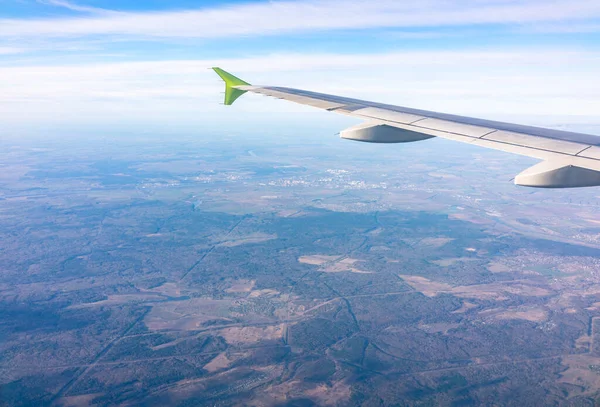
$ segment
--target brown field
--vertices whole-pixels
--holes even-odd
[[[548,318],[548,311],[542,308],[511,308],[507,309],[493,309],[480,312],[479,315],[483,317],[490,317],[497,320],[502,320],[519,319],[534,322],[545,322]]]
[[[244,357],[248,355],[248,353],[226,352],[222,352],[213,359],[203,367],[206,370],[211,373],[224,369],[229,368],[235,361]]]
[[[131,303],[137,303],[152,302],[164,300],[163,296],[159,294],[145,293],[141,293],[139,294],[131,294],[113,295],[109,295],[107,299],[95,302],[76,305],[73,305],[69,307],[74,309],[104,306],[116,306]]]
[[[580,394],[585,394],[589,395],[597,393],[597,389],[600,388],[600,375],[598,372],[597,367],[600,366],[600,358],[586,354],[582,355],[568,355],[562,358],[562,364],[566,366],[567,368],[560,376],[559,382],[566,383],[579,387]],[[596,367],[596,371],[591,368]]]
[[[218,244],[218,246],[227,247],[234,247],[246,244],[260,243],[265,242],[271,240],[277,239],[276,235],[260,233],[254,233],[246,236],[224,241]]]
[[[300,263],[314,265],[320,265],[337,260],[342,256],[340,255],[336,256],[318,255],[309,255],[307,256],[301,256],[298,260]]]
[[[282,338],[284,328],[283,324],[276,325],[265,327],[255,327],[251,326],[243,327],[235,327],[225,328],[219,331],[219,333],[229,344],[236,345],[259,342],[265,340],[277,340]]]
[[[190,300],[156,304],[146,316],[144,320],[147,327],[152,330],[196,330],[202,327],[204,323],[213,320],[231,321],[230,316],[230,308],[232,304],[232,300],[194,299]]]
[[[321,266],[318,270],[328,273],[348,272],[366,274],[372,273],[369,271],[362,270],[354,266],[356,263],[362,260],[340,256],[313,255],[311,256],[302,256],[297,260],[301,263]]]
[[[256,282],[255,280],[247,280],[241,279],[243,280],[238,280],[233,283],[230,288],[226,289],[225,291],[229,293],[251,292],[254,287]]]
[[[506,293],[528,296],[544,296],[549,294],[549,291],[540,287],[520,283],[514,284],[507,284],[497,283],[477,285],[461,286],[452,286],[448,284],[432,281],[420,276],[416,276],[398,275],[402,279],[416,290],[429,297],[433,297],[441,293],[445,293],[452,294],[458,297],[465,298],[504,300],[508,298]]]

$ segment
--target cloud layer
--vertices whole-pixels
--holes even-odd
[[[571,116],[595,116],[598,112],[600,57],[594,52],[559,50],[479,51],[432,51],[352,55],[336,54],[278,54],[242,59],[156,61],[109,64],[13,67],[0,68],[0,119],[4,122],[56,121],[98,123],[124,118],[135,121],[169,120],[214,122],[236,110],[236,117],[279,113],[278,117],[282,122],[300,112],[313,112],[310,108],[252,95],[243,98],[232,107],[221,106],[223,85],[208,67],[217,65],[230,70],[252,83],[289,86],[446,112],[505,119],[525,115],[552,118]]]
[[[402,27],[431,27],[488,24],[504,25],[515,24],[588,21],[600,18],[600,2],[596,0],[456,0],[452,1],[440,0],[407,1],[383,0],[367,2],[354,0],[294,1],[261,2],[194,10],[153,12],[107,13],[103,10],[80,6],[61,0],[47,0],[52,3],[75,10],[90,12],[99,11],[99,15],[73,18],[21,19],[0,19],[0,37],[65,36],[73,37],[92,35],[217,38],[222,37],[271,35],[286,33],[341,29],[356,29]]]
[[[38,6],[59,15],[51,18],[0,19],[0,101],[1,123],[110,123],[120,119],[138,122],[216,122],[231,113],[220,105],[222,85],[208,67],[218,65],[231,70],[253,83],[283,85],[453,113],[507,119],[517,115],[532,117],[598,116],[600,57],[592,40],[600,25],[600,2],[596,0],[467,0],[379,1],[348,0],[268,1],[230,4],[190,10],[134,11],[109,10],[80,4],[70,0],[38,0]],[[282,122],[312,109],[271,100],[247,96],[230,108],[247,119],[279,112]],[[558,38],[571,38],[570,42],[554,41]],[[538,35],[547,32],[558,33],[553,36]]]

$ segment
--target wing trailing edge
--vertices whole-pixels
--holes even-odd
[[[567,188],[600,186],[600,137],[594,135],[501,122],[442,113],[379,103],[291,88],[271,86],[253,86],[219,68],[212,68],[226,82],[225,104],[229,105],[246,92],[256,93],[362,119],[364,123],[342,131],[339,136],[348,140],[379,143],[404,143],[438,137],[535,158],[543,161],[515,176],[515,185],[544,188]]]

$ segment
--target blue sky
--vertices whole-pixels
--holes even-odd
[[[383,0],[367,2],[355,0],[237,1],[129,1],[0,0],[0,113],[0,119],[14,128],[55,124],[85,125],[110,122],[133,125],[151,122],[214,125],[230,114],[219,106],[221,85],[206,68],[217,64],[254,83],[293,86],[399,104],[464,114],[547,124],[593,122],[600,109],[600,1],[594,0],[435,0],[413,1]],[[245,96],[232,109],[239,115],[257,123],[278,111],[282,122],[301,113],[311,115],[313,110]]]

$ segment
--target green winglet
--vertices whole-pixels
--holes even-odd
[[[226,85],[226,88],[224,104],[227,105],[231,105],[238,98],[246,92],[245,90],[238,89],[234,87],[247,85],[246,86],[250,85],[250,84],[221,69],[217,67],[211,68],[222,78]]]

